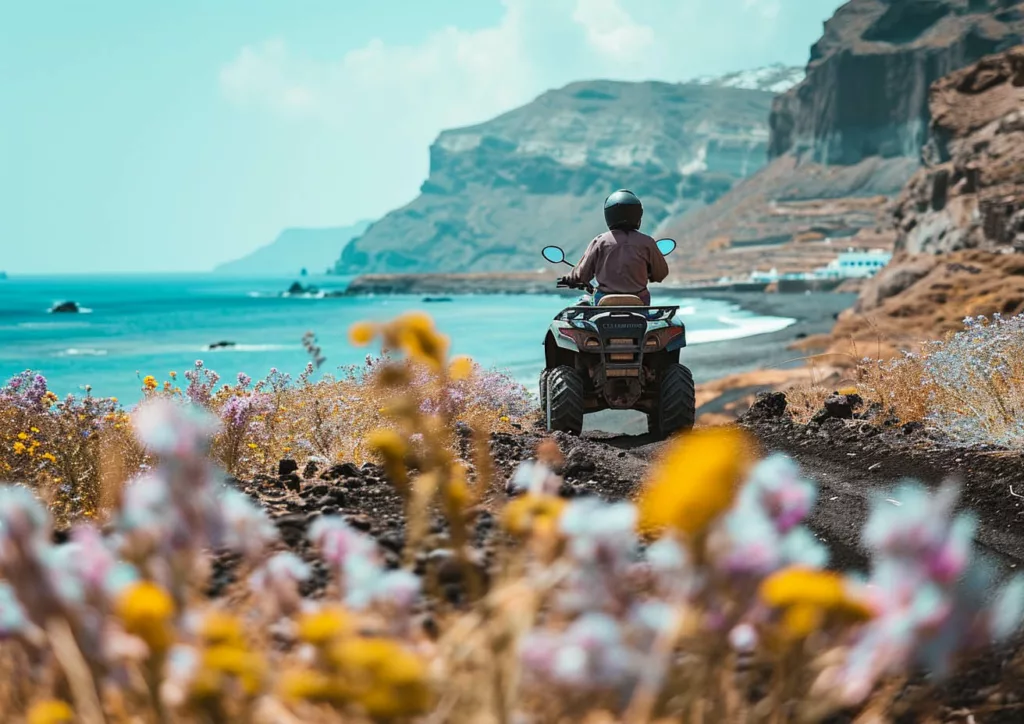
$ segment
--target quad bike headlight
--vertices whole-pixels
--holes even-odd
[[[677,326],[675,327],[667,327],[650,332],[645,339],[643,348],[645,352],[656,351],[664,348],[669,342],[678,337],[683,333],[683,329]]]

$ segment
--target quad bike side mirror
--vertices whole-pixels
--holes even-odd
[[[548,246],[543,248],[542,253],[543,257],[549,262],[554,264],[563,263],[569,264],[565,259],[565,253],[559,246]]]
[[[656,241],[656,245],[663,255],[666,256],[673,252],[677,245],[675,240],[668,238],[664,238]]]

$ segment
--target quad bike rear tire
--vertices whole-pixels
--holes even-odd
[[[695,421],[695,385],[691,371],[686,366],[675,364],[665,369],[659,385],[657,409],[648,416],[648,429],[650,434],[660,439],[666,438],[677,432],[688,432],[693,428]]]
[[[584,415],[584,384],[581,375],[573,368],[566,366],[559,366],[548,372],[541,382],[545,397],[544,407],[546,424],[548,431],[564,431],[579,435],[582,431]]]

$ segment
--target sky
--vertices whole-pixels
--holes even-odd
[[[413,199],[427,174],[429,145],[441,130],[481,122],[575,80],[598,79],[679,81],[777,63],[803,65],[826,20],[842,2],[835,0],[293,0],[0,0],[0,271],[37,274],[206,270],[270,242],[285,227],[337,226],[379,217]]]

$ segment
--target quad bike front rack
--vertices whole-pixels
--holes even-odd
[[[626,306],[617,307],[613,306],[574,306],[565,308],[553,318],[558,321],[589,321],[597,316],[622,313],[641,314],[649,321],[667,321],[673,318],[679,310],[679,306],[654,306],[648,307]]]

